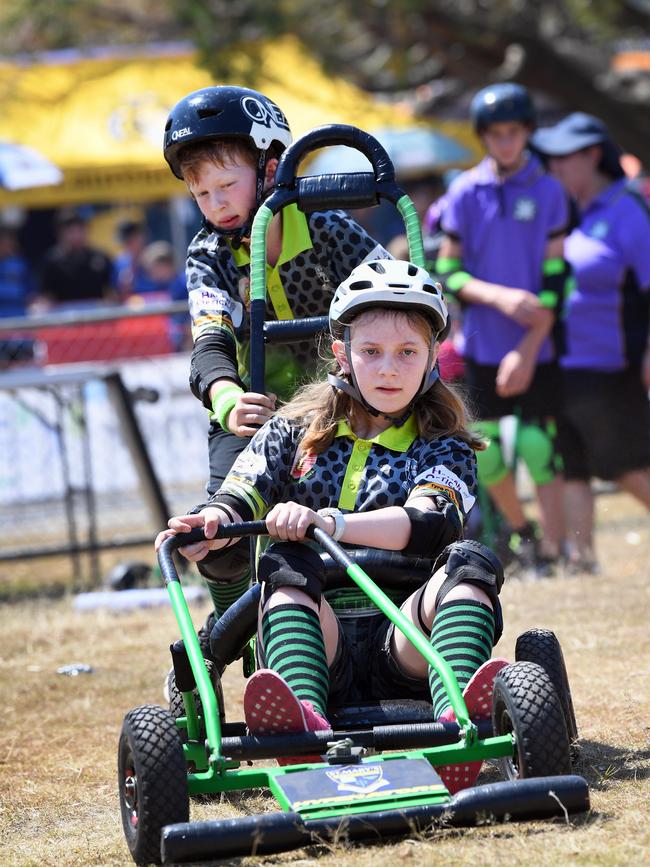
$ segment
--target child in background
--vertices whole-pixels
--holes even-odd
[[[441,290],[425,270],[407,262],[379,260],[361,265],[339,286],[329,311],[335,367],[326,381],[307,386],[256,433],[210,501],[193,514],[173,518],[155,542],[158,547],[168,535],[203,526],[207,540],[181,549],[187,558],[199,562],[208,554],[223,556],[233,541],[213,539],[219,524],[265,517],[272,543],[259,560],[258,577],[263,584],[257,647],[259,670],[248,679],[244,699],[246,722],[251,733],[328,729],[327,708],[365,699],[398,698],[431,699],[436,720],[450,721],[455,718],[441,680],[399,630],[357,589],[325,591],[324,568],[316,545],[305,541],[305,532],[312,523],[346,546],[371,546],[434,560],[432,577],[414,593],[396,593],[395,602],[452,666],[472,717],[489,717],[494,676],[507,663],[489,657],[503,627],[498,595],[504,578],[500,562],[479,542],[462,542],[463,525],[475,498],[475,452],[485,446],[469,429],[462,400],[438,376],[437,357],[449,321]],[[451,792],[475,783],[481,762],[438,769]]]
[[[465,377],[471,403],[489,447],[478,457],[479,479],[510,526],[512,544],[522,564],[533,568],[536,574],[549,574],[560,556],[564,533],[562,498],[562,462],[556,443],[556,422],[560,389],[556,349],[550,333],[559,320],[570,270],[564,258],[563,246],[569,220],[568,198],[558,182],[546,174],[539,160],[526,149],[535,124],[535,111],[527,90],[518,84],[496,84],[478,92],[471,103],[471,118],[488,154],[482,162],[453,181],[444,198],[440,222],[444,234],[435,269],[447,293],[459,300],[462,310]],[[511,465],[501,441],[501,420],[510,417],[519,420],[514,453],[526,463],[536,490],[542,533],[540,540],[524,512]]]
[[[148,281],[147,290],[142,295],[143,300],[180,301],[187,299],[187,292],[184,275],[177,267],[172,245],[166,241],[157,241],[150,244],[143,250],[140,260]],[[170,338],[174,351],[179,351],[191,348],[191,335],[187,316],[182,314],[174,314],[169,317]]]

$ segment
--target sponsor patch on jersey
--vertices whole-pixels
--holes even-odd
[[[428,468],[415,478],[415,487],[429,487],[434,490],[438,490],[449,493],[456,503],[459,496],[462,502],[463,510],[466,514],[470,511],[475,501],[475,497],[471,494],[466,484],[454,473],[446,467],[438,465],[434,467]]]
[[[256,478],[266,473],[268,468],[267,462],[265,456],[246,449],[238,456],[233,464],[230,472],[235,476],[248,478],[252,477]]]
[[[313,468],[316,461],[317,455],[311,452],[304,453],[298,452],[290,472],[291,477],[296,480],[304,479],[313,474]]]
[[[515,200],[513,211],[513,218],[517,220],[526,222],[531,221],[534,219],[537,213],[537,204],[534,198],[523,196]]]
[[[189,307],[192,320],[196,320],[207,315],[211,317],[228,316],[231,320],[235,328],[241,325],[243,317],[243,304],[233,299],[224,291],[203,287],[189,290]]]

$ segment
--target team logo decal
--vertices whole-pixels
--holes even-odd
[[[521,221],[530,221],[535,218],[537,211],[537,206],[535,200],[529,197],[520,197],[515,203],[513,213],[514,219]]]
[[[599,220],[592,226],[589,232],[590,236],[596,239],[604,239],[608,235],[609,231],[609,224],[603,220]]]
[[[232,298],[226,293],[220,290],[215,290],[205,287],[189,290],[189,309],[193,322],[204,316],[212,318],[225,316],[230,318],[235,328],[241,325],[243,318],[243,309],[242,304]]]
[[[428,468],[415,478],[415,487],[425,486],[429,486],[435,490],[448,491],[456,502],[461,498],[465,513],[468,513],[474,504],[475,498],[470,492],[465,482],[449,469],[441,465]]]
[[[359,794],[370,794],[390,784],[389,780],[384,778],[382,765],[364,765],[362,766],[347,766],[326,772],[326,776],[336,784],[338,791]]]
[[[277,106],[272,103],[266,103],[252,96],[247,96],[241,99],[241,105],[243,110],[254,123],[269,128],[273,126],[278,127],[288,132],[289,128],[286,118],[282,111]]]
[[[267,470],[267,462],[265,456],[251,451],[243,451],[237,458],[233,464],[231,470],[232,474],[237,476],[256,477],[263,475]]]

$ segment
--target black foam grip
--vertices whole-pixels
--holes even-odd
[[[277,186],[289,186],[293,183],[299,163],[310,152],[319,148],[340,145],[349,146],[362,152],[371,163],[376,180],[393,182],[395,178],[393,165],[384,147],[371,135],[355,126],[342,124],[330,124],[312,130],[298,139],[286,149],[282,155],[276,171],[275,181]]]
[[[296,195],[298,208],[305,213],[310,213],[316,211],[339,209],[349,209],[373,207],[379,204],[379,199],[375,177],[372,173],[358,172],[353,172],[300,177],[296,179]]]

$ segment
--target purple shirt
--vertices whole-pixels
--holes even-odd
[[[503,180],[496,175],[489,157],[456,179],[446,194],[442,222],[443,231],[462,244],[463,269],[478,279],[539,294],[542,287],[542,270],[546,246],[550,238],[566,229],[569,219],[568,199],[559,182],[545,173],[539,160],[530,154],[527,162],[519,171]],[[518,345],[527,330],[513,320],[487,305],[469,304],[463,310],[463,328],[465,339],[465,356],[481,364],[498,365],[504,355]],[[547,339],[541,347],[539,361],[550,361],[554,356],[551,340]]]
[[[613,183],[597,196],[581,215],[580,225],[567,238],[564,252],[574,271],[577,286],[569,299],[566,322],[567,349],[562,361],[563,367],[615,371],[626,368],[630,360],[638,361],[645,348],[648,328],[648,290],[650,286],[650,217],[645,206],[627,187],[627,179]]]

